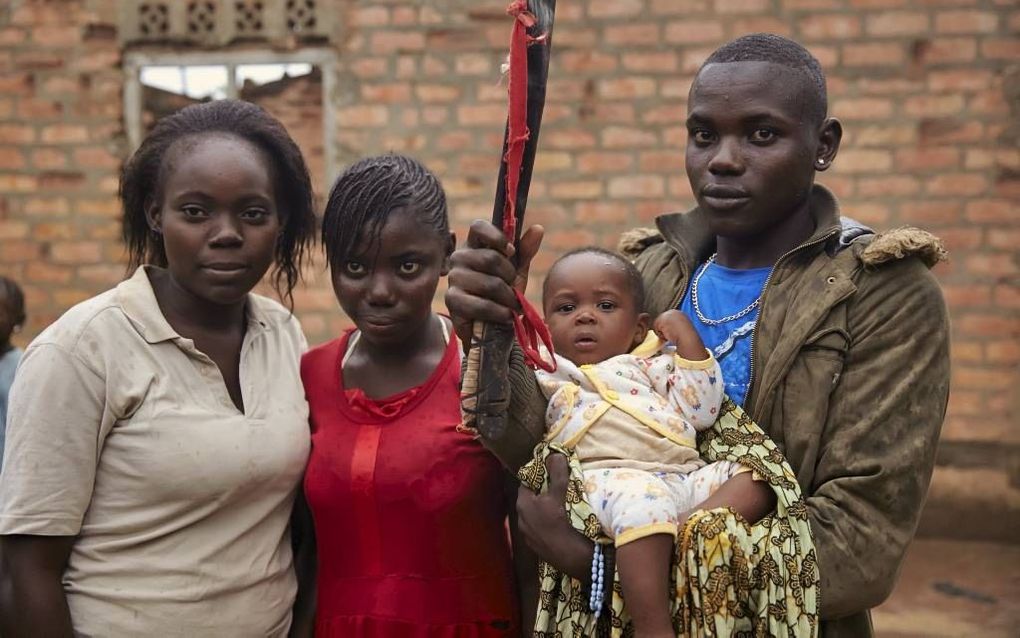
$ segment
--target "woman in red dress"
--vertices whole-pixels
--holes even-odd
[[[506,522],[512,505],[506,472],[470,433],[461,431],[458,392],[461,351],[448,319],[432,312],[432,301],[440,277],[447,273],[455,239],[448,226],[445,196],[438,180],[416,160],[389,154],[360,161],[343,173],[332,189],[323,220],[323,237],[337,299],[357,327],[304,355],[301,372],[311,412],[312,450],[305,478],[305,496],[313,517],[318,549],[317,604],[314,623],[316,636],[392,638],[502,637],[520,634],[518,596]]]

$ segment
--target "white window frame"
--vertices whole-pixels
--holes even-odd
[[[143,136],[141,71],[143,67],[156,66],[198,66],[211,65],[227,67],[228,76],[227,97],[237,98],[236,68],[241,65],[264,64],[284,64],[307,63],[320,68],[322,79],[322,126],[325,172],[323,184],[330,184],[336,170],[335,117],[334,104],[336,57],[334,50],[319,48],[306,48],[290,52],[225,50],[220,51],[158,52],[133,51],[124,53],[123,65],[125,76],[123,103],[125,126],[130,152],[134,152],[140,144]]]

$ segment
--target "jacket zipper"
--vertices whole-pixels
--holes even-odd
[[[787,257],[801,250],[817,244],[827,241],[837,234],[840,231],[834,231],[828,234],[808,243],[800,245],[782,255],[775,263],[772,269],[769,273],[763,285],[758,316],[755,322],[755,326],[751,333],[749,376],[748,388],[746,389],[740,406],[744,408],[754,383],[755,339],[757,332],[758,319],[760,319],[765,307],[765,296],[767,292],[769,284],[780,265]],[[758,415],[754,414],[751,419],[758,422]]]

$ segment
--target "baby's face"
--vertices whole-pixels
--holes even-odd
[[[593,364],[630,351],[643,340],[647,329],[641,310],[636,307],[634,296],[629,288],[627,274],[621,265],[609,257],[595,253],[578,253],[558,262],[548,275],[544,290],[544,312],[556,352],[578,365]]]

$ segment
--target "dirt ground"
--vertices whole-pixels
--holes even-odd
[[[888,601],[872,613],[877,637],[882,638],[984,637],[991,638],[1020,636],[1020,545],[1012,545],[958,541],[917,539],[910,548],[896,588]]]

